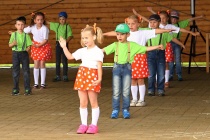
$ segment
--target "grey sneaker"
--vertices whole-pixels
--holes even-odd
[[[132,106],[136,106],[137,102],[136,100],[131,100],[130,105],[130,106],[134,107]]]
[[[146,106],[146,102],[145,101],[141,101],[139,100],[136,105],[137,106],[142,107]]]

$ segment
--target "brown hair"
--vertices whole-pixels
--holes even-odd
[[[168,19],[168,23],[171,24],[170,15],[170,11],[168,10],[166,11],[158,11],[158,15],[162,14],[166,16]]]
[[[86,31],[90,31],[92,35],[96,35],[96,43],[102,44],[104,39],[103,37],[103,33],[101,29],[102,28],[96,27],[96,23],[95,22],[93,26],[86,25],[86,27],[85,28],[81,30],[81,33]],[[81,45],[84,47],[85,46],[82,40],[82,37],[81,39]]]
[[[32,13],[31,16],[32,16],[31,20],[31,24],[29,25],[33,26],[35,23],[34,22],[34,18],[35,20],[37,16],[42,16],[44,21],[43,24],[46,25],[45,16],[45,14],[41,12],[35,12],[37,13]]]

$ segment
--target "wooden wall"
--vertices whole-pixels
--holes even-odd
[[[1,0],[0,3],[0,10],[1,8],[0,17],[0,64],[7,64],[11,63],[11,50],[8,46],[9,36],[7,32],[10,30],[15,30],[14,25],[15,21],[13,20],[19,16],[27,15],[26,16],[28,24],[30,21],[30,13],[37,10],[42,9],[39,11],[46,13],[47,20],[57,22],[58,20],[58,13],[62,11],[66,11],[69,17],[68,22],[71,26],[73,30],[74,38],[70,43],[70,48],[71,52],[72,52],[81,47],[80,44],[80,33],[81,29],[85,27],[86,24],[90,24],[97,23],[97,26],[101,27],[104,33],[105,32],[114,30],[117,24],[124,22],[125,17],[127,17],[132,14],[131,8],[135,8],[138,12],[147,17],[148,17],[152,14],[147,11],[146,7],[152,7],[156,11],[160,10],[175,9],[180,11],[180,20],[190,18],[190,0],[62,0],[64,1],[56,0]],[[196,16],[204,14],[205,18],[195,21],[199,29],[204,36],[205,37],[206,32],[210,32],[210,14],[209,10],[210,0],[196,0]],[[201,37],[197,37],[196,44],[196,54],[203,53],[205,52],[205,44]],[[50,30],[50,35],[49,42],[51,43],[53,50],[53,54],[55,54],[55,33]],[[104,43],[100,47],[102,48],[116,40],[116,37],[106,37]],[[104,62],[113,62],[113,55],[105,56]],[[195,61],[205,61],[205,55],[195,57]],[[187,48],[183,51],[189,54],[190,42],[190,37],[186,46]],[[188,61],[188,55],[182,55],[183,61]],[[183,34],[182,41],[184,41],[186,37],[186,34]],[[53,58],[50,62],[55,62],[55,55]],[[144,23],[145,28],[148,23]],[[70,61],[70,63],[75,63],[75,61]],[[42,8],[47,7],[44,9]]]

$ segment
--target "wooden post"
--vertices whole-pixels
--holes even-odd
[[[206,73],[209,73],[209,45],[210,33],[206,33]]]

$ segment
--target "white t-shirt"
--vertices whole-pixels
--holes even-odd
[[[72,54],[76,61],[77,60],[81,59],[82,62],[80,66],[84,66],[85,67],[97,69],[98,68],[97,63],[99,61],[101,61],[103,64],[103,59],[104,55],[101,49],[97,46],[93,47],[95,48],[88,49],[87,47],[81,48],[76,51],[73,53]]]
[[[37,29],[36,24],[30,27],[31,26],[29,26],[25,28],[24,27],[24,32],[27,33],[32,33],[33,35],[33,40],[37,42],[42,42],[44,40],[48,40],[49,33],[49,29],[46,27],[48,26],[42,25],[43,26],[39,29]]]
[[[176,30],[171,32],[176,33],[178,33],[180,30],[180,28],[175,26],[171,24],[168,24],[164,26],[165,25],[160,24],[159,27],[159,28],[164,29],[174,29]]]
[[[139,31],[131,32],[130,30],[130,35],[127,39],[127,41],[131,41],[143,46],[145,46],[147,42],[148,39],[155,37],[155,30],[137,30]]]

